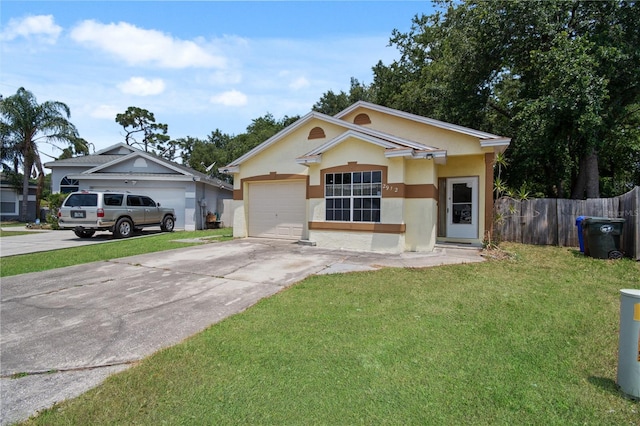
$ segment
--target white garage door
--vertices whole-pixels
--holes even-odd
[[[296,181],[294,182],[259,183],[249,183],[249,222],[248,226],[249,236],[254,237],[289,239],[298,239],[302,238],[303,226],[306,215],[306,181]]]

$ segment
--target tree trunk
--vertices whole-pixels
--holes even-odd
[[[44,188],[45,180],[45,176],[41,160],[39,154],[36,158],[35,163],[38,173],[37,187],[36,196],[36,203],[35,210],[36,218],[40,218],[40,212],[42,195]]]
[[[578,175],[572,192],[571,198],[576,199],[591,198],[600,198],[599,185],[598,155],[595,149],[591,149],[580,158]]]
[[[36,199],[35,212],[36,218],[40,218],[41,200],[44,187],[44,174],[39,174],[38,179],[37,186]]]
[[[22,209],[20,215],[20,221],[26,223],[28,220],[28,207],[29,185],[29,181],[31,166],[31,164],[25,164],[23,172],[23,181],[22,196],[23,196],[21,204]]]
[[[587,157],[586,171],[587,175],[586,192],[587,198],[600,198],[599,183],[599,176],[598,155],[594,148]]]

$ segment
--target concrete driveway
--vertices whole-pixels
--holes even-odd
[[[0,329],[1,400],[0,423],[4,425],[24,419],[59,401],[76,396],[97,385],[108,376],[161,349],[173,345],[223,319],[246,309],[261,299],[272,295],[312,274],[370,270],[387,266],[408,267],[425,267],[446,264],[482,261],[477,250],[441,246],[433,253],[389,255],[329,250],[299,245],[288,241],[253,239],[241,239],[58,269],[50,271],[3,278],[1,282]],[[24,377],[10,378],[16,374]]]

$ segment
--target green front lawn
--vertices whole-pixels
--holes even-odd
[[[114,240],[104,243],[30,254],[3,257],[0,262],[0,277],[8,276],[32,272],[45,271],[51,269],[97,261],[107,260],[124,257],[173,249],[209,242],[225,241],[232,239],[232,230],[227,228],[196,231],[181,231],[120,240]],[[188,243],[176,241],[185,239],[203,239],[201,243]],[[70,231],[54,231],[58,232],[72,232]]]
[[[6,230],[0,229],[0,237],[6,237],[22,235],[31,234],[38,231],[33,231],[23,230],[20,228],[16,227],[16,230]]]
[[[624,398],[616,388],[617,346],[619,319],[619,288],[640,288],[640,264],[630,260],[608,261],[587,258],[568,248],[504,245],[516,254],[515,259],[423,269],[387,269],[379,271],[312,277],[212,327],[177,346],[163,350],[80,397],[46,411],[28,423],[45,425],[68,424],[186,424],[345,425],[362,424],[423,425],[494,424],[569,425],[640,425],[639,404]]]
[[[0,237],[4,237],[18,235],[22,235],[31,233],[34,231],[28,231],[25,227],[25,223],[18,222],[12,221],[7,221],[3,222],[0,222],[0,231]],[[13,228],[10,230],[6,230],[1,229],[2,228]]]

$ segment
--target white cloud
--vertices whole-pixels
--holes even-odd
[[[125,22],[104,24],[91,20],[87,20],[74,27],[71,33],[72,39],[79,43],[108,52],[122,59],[131,65],[142,65],[149,64],[165,68],[179,69],[184,68],[223,68],[226,63],[225,58],[213,54],[194,41],[176,39],[160,31],[142,29]]]
[[[289,88],[294,89],[292,90],[297,90],[311,86],[310,85],[310,83],[307,79],[303,77],[299,77],[293,81],[289,84]]]
[[[141,96],[147,96],[161,94],[165,89],[165,82],[161,79],[158,78],[149,80],[142,77],[132,77],[127,81],[118,85],[118,87],[123,93]]]
[[[208,83],[214,85],[235,85],[241,83],[243,79],[241,71],[230,71],[221,71],[215,72],[210,75],[208,79]]]
[[[116,107],[111,105],[105,105],[103,104],[91,109],[89,115],[94,118],[115,120],[116,115],[123,112]]]
[[[231,90],[211,97],[209,102],[216,104],[220,104],[226,106],[243,106],[247,104],[248,100],[247,96],[241,92],[235,90]]]
[[[54,19],[52,15],[37,15],[35,16],[29,16],[19,19],[14,18],[10,19],[4,30],[0,34],[0,40],[7,41],[13,40],[20,37],[29,38],[35,38],[40,42],[50,44],[54,44],[62,31],[62,27],[55,24]]]

